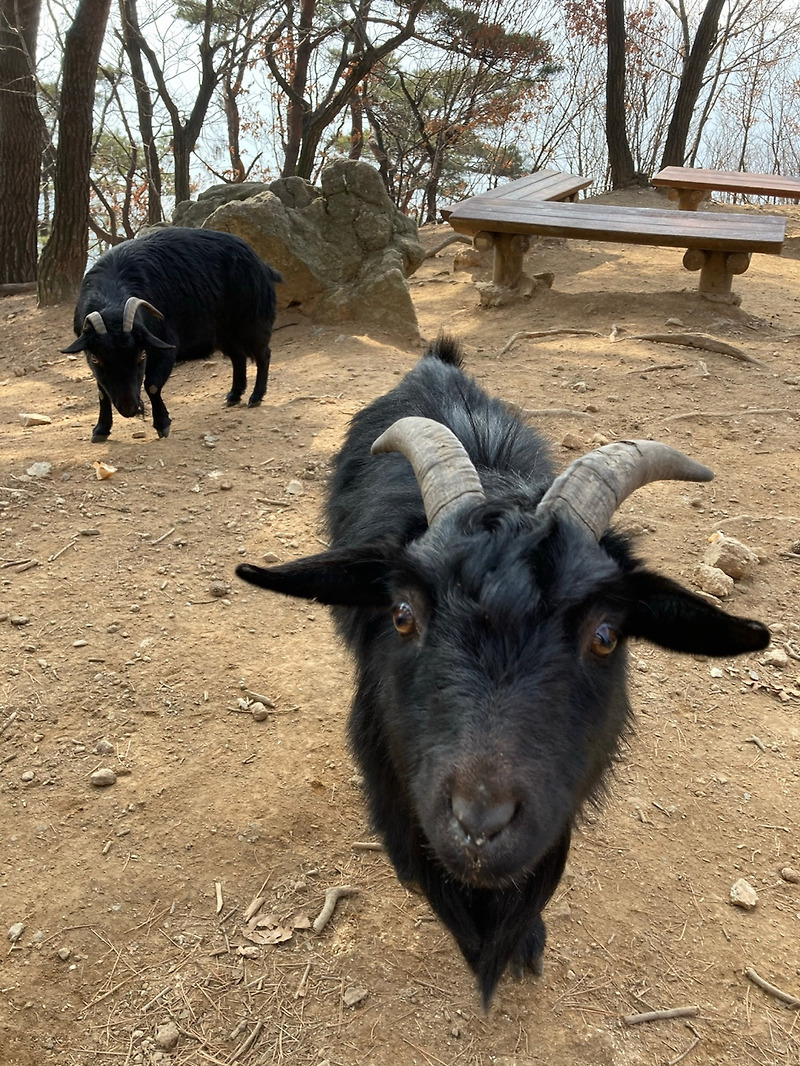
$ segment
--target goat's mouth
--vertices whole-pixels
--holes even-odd
[[[125,397],[123,398],[118,398],[114,400],[114,405],[121,416],[128,418],[143,414],[144,408],[141,398]]]

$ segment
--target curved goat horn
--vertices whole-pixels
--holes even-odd
[[[664,444],[648,440],[615,441],[578,458],[554,481],[540,502],[537,514],[567,514],[583,524],[598,541],[607,529],[613,515],[626,498],[639,488],[657,480],[710,481],[714,473],[676,449]]]
[[[124,309],[122,326],[123,332],[130,332],[132,329],[136,313],[140,306],[148,310],[159,319],[163,320],[164,315],[148,302],[142,299],[134,297],[129,297],[126,302]]]
[[[449,428],[431,419],[420,417],[405,417],[392,424],[372,445],[371,453],[399,452],[410,461],[421,492],[429,527],[466,502],[483,503],[485,497],[478,474],[463,445]]]
[[[92,311],[85,318],[83,327],[83,331],[87,331],[88,325],[92,326],[97,334],[106,334],[107,330],[101,314],[97,311]]]

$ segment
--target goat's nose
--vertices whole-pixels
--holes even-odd
[[[486,794],[467,796],[459,792],[453,792],[451,800],[453,813],[468,841],[475,845],[480,846],[499,834],[511,821],[516,811],[517,805],[512,799],[499,799]]]

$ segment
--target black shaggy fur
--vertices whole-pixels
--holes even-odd
[[[607,532],[599,544],[577,525],[537,515],[537,504],[555,475],[543,438],[463,373],[458,345],[442,337],[396,388],[357,414],[337,459],[328,492],[327,514],[331,551],[268,570],[243,564],[237,574],[268,589],[333,605],[338,627],[356,659],[356,689],[350,720],[350,740],[364,777],[371,818],[401,879],[418,883],[476,974],[487,1005],[504,970],[540,972],[545,941],[544,908],[562,876],[576,815],[600,792],[631,713],[626,693],[626,638],[639,636],[677,650],[727,656],[764,647],[770,635],[760,623],[727,615],[666,578],[642,568],[622,537]],[[448,425],[463,442],[481,478],[487,501],[428,528],[417,483],[407,460],[397,453],[370,457],[370,445],[392,422],[406,415],[424,415]]]
[[[142,384],[151,400],[154,427],[162,438],[169,434],[171,419],[160,393],[177,361],[206,357],[218,348],[232,360],[234,381],[226,399],[229,406],[239,403],[247,384],[247,358],[256,363],[256,381],[248,405],[260,405],[267,388],[271,335],[276,313],[275,283],[282,281],[280,274],[262,261],[245,240],[227,233],[171,226],[115,246],[93,265],[82,280],[73,326],[78,337],[64,352],[84,351],[98,385],[100,412],[91,440],[104,441],[112,430],[112,403],[124,418],[142,413]],[[140,306],[131,332],[122,332],[123,311],[128,297],[142,298],[163,314],[163,321]],[[91,312],[100,312],[107,332],[98,332],[86,319]]]

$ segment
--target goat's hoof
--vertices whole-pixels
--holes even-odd
[[[159,438],[165,438],[169,436],[171,425],[166,426],[161,428],[156,427],[157,429],[157,433]]]
[[[110,431],[106,432],[94,430],[92,434],[91,441],[93,443],[105,443],[110,435]]]
[[[253,408],[261,405],[264,396],[258,396],[252,395],[248,401],[248,407]]]
[[[236,396],[229,394],[226,398],[226,406],[231,407],[238,406],[241,401],[241,396]]]

